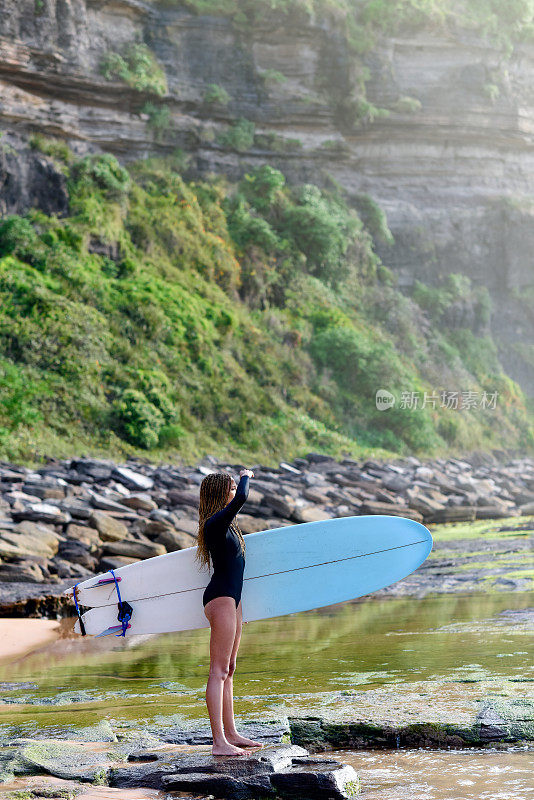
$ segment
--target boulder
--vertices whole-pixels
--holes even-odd
[[[334,516],[321,507],[309,505],[311,506],[299,507],[295,507],[292,516],[293,519],[300,523],[310,522],[330,519]]]
[[[199,494],[198,490],[182,489],[171,489],[168,493],[168,499],[171,505],[189,506],[198,509],[199,501]]]
[[[122,504],[106,496],[95,492],[91,492],[91,504],[93,508],[113,512],[120,514],[124,513],[124,508]]]
[[[45,579],[43,572],[39,565],[32,561],[28,561],[21,559],[16,563],[0,564],[0,583],[42,583]]]
[[[283,517],[287,518],[291,518],[295,509],[295,501],[292,496],[286,493],[284,494],[277,494],[266,492],[263,498],[263,504],[268,508]]]
[[[312,486],[303,489],[302,494],[303,498],[311,502],[323,505],[328,504],[330,500],[325,491],[324,488],[319,488]]]
[[[360,512],[361,515],[375,514],[384,515],[392,515],[404,517],[420,522],[423,522],[423,515],[418,511],[406,506],[370,501],[366,501],[361,505]]]
[[[32,503],[23,509],[12,512],[13,520],[18,521],[27,520],[55,524],[63,524],[70,521],[70,515],[62,510],[57,506],[45,503]]]
[[[56,555],[50,562],[50,571],[55,573],[61,579],[71,579],[80,580],[88,578],[94,575],[94,571],[80,564],[72,563]]]
[[[91,552],[90,546],[80,541],[73,539],[67,539],[59,544],[58,557],[69,562],[78,564],[83,566],[92,572],[97,571],[98,559]]]
[[[103,548],[105,556],[125,556],[129,558],[144,559],[165,554],[167,551],[163,544],[155,542],[145,542],[133,539],[124,539],[120,541],[113,541],[105,542]]]
[[[124,523],[101,511],[95,510],[91,515],[89,519],[89,524],[98,530],[102,541],[119,541],[125,538],[128,534],[128,529]]]
[[[189,533],[168,528],[162,531],[157,537],[155,541],[158,544],[163,546],[167,552],[172,552],[196,546],[198,540]]]
[[[50,558],[57,554],[59,543],[59,537],[51,530],[45,526],[25,521],[16,526],[13,530],[0,531],[0,556],[9,558],[26,555],[40,555]]]
[[[441,510],[428,516],[426,519],[427,522],[437,523],[450,522],[471,521],[475,520],[477,512],[477,506],[447,506]]]
[[[154,481],[150,478],[125,467],[116,466],[112,472],[112,476],[119,481],[127,486],[135,489],[148,490],[154,487]]]
[[[94,549],[98,548],[101,544],[100,534],[97,529],[86,526],[79,525],[72,523],[67,526],[67,537],[83,543]]]
[[[111,569],[118,569],[121,567],[140,561],[142,559],[122,556],[106,556],[100,559],[99,568],[99,572],[105,572]]]
[[[157,504],[154,501],[148,494],[134,494],[127,497],[123,497],[120,502],[125,506],[135,510],[144,510],[149,512],[158,508]]]
[[[503,509],[502,507],[495,505],[490,505],[488,506],[476,506],[476,519],[492,519],[505,518],[518,515],[518,511],[515,509],[512,510],[508,509]]]

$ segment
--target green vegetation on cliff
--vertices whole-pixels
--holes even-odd
[[[273,16],[302,17],[306,19],[330,17],[345,21],[349,40],[354,52],[361,54],[372,48],[380,34],[393,35],[403,29],[432,28],[439,31],[454,30],[459,27],[476,31],[492,41],[510,55],[515,42],[531,41],[534,36],[534,0],[445,0],[341,0],[153,0],[157,5],[182,6],[201,14],[211,14],[231,17],[237,26],[244,27],[256,24]]]
[[[412,299],[398,292],[393,275],[374,254],[372,234],[390,238],[385,217],[367,195],[359,199],[364,221],[337,190],[324,191],[313,185],[289,186],[281,172],[265,165],[245,175],[236,186],[221,178],[187,183],[180,173],[180,158],[142,161],[125,170],[111,154],[64,160],[70,198],[70,215],[60,219],[34,211],[0,221],[0,450],[3,457],[33,459],[42,455],[86,452],[118,454],[151,451],[151,457],[194,459],[207,451],[268,463],[317,448],[336,454],[457,451],[477,447],[533,445],[534,435],[520,388],[504,375],[487,331],[488,297],[462,276],[453,277],[440,290],[418,285]],[[496,409],[427,407],[402,408],[401,394],[447,391],[498,392]],[[393,393],[398,401],[387,412],[376,409],[375,394],[382,389]],[[450,314],[455,318],[455,334],[446,333]],[[48,148],[60,159],[62,150]]]

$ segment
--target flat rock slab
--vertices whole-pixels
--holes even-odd
[[[373,690],[336,693],[325,697],[319,715],[316,711],[306,714],[302,709],[296,714],[290,713],[291,741],[315,751],[341,748],[360,749],[410,747],[454,748],[487,746],[497,741],[510,744],[534,742],[534,697],[531,690],[532,682],[513,680],[488,680],[476,675],[459,676],[449,681],[423,681],[411,684],[402,683]]]
[[[304,788],[306,797],[315,800],[342,800],[355,796],[359,786],[358,776],[352,767],[332,759],[318,759],[309,756],[308,751],[298,745],[268,745],[260,751],[239,756],[215,756],[170,746],[140,753],[146,760],[140,763],[133,753],[130,761],[124,762],[124,750],[120,744],[109,743],[71,742],[49,739],[35,741],[19,739],[0,749],[0,781],[7,782],[21,775],[49,775],[66,780],[73,780],[83,783],[105,784],[118,789],[142,787],[170,791],[204,792],[214,797],[240,800],[269,797],[302,798]]]
[[[111,768],[109,776],[110,785],[119,788],[132,788],[138,786],[146,786],[165,790],[208,793],[215,797],[243,799],[274,796],[302,798],[304,793],[307,798],[348,798],[355,794],[359,785],[358,777],[354,769],[335,760],[310,758],[306,749],[294,745],[280,746],[272,745],[249,755],[224,757],[205,754],[174,753],[170,750],[160,751],[145,751],[141,754],[132,753],[130,757],[131,765]],[[138,758],[142,756],[147,760],[140,764]]]
[[[104,778],[109,760],[105,753],[93,751],[82,744],[63,741],[43,740],[45,741],[30,741],[22,745],[20,752],[20,760],[35,772],[47,773],[60,778],[89,782]]]

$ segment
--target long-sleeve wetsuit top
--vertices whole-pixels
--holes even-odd
[[[249,490],[249,475],[243,475],[237,487],[235,496],[224,508],[209,517],[204,524],[204,537],[212,562],[214,572],[203,594],[203,606],[215,597],[224,596],[232,596],[235,600],[236,609],[239,604],[241,597],[245,561],[238,536],[229,526],[247,499]]]

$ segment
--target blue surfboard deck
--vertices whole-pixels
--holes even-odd
[[[417,569],[426,559],[432,548],[432,537],[427,528],[414,520],[397,516],[372,515],[347,517],[294,525],[246,535],[246,560],[242,598],[243,620],[248,621],[269,618],[325,606],[360,597],[397,582]],[[133,614],[127,636],[207,627],[209,624],[203,612],[202,595],[213,571],[198,567],[195,547],[149,559],[116,570],[122,599],[132,604]],[[80,583],[78,590],[79,603],[92,607],[83,617],[87,633],[95,635],[117,625],[117,592],[114,584],[100,582],[109,577],[109,573]]]

